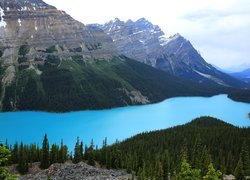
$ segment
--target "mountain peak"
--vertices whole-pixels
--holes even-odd
[[[111,21],[115,23],[116,22],[121,22],[119,18],[115,18],[115,19]]]
[[[145,18],[141,18],[137,20],[134,24],[140,28],[141,29],[153,29],[154,27],[154,25],[146,19]]]
[[[125,22],[128,24],[135,23],[130,19],[129,19]]]
[[[49,7],[53,7],[49,5],[48,4],[41,0],[0,0],[0,5],[3,9],[8,11],[9,10],[14,8],[15,10],[15,8],[20,9],[18,8],[26,6],[30,7],[28,6],[39,7],[44,7],[42,8]]]
[[[134,22],[130,20],[122,24],[111,24],[99,25],[113,40],[119,53],[136,60],[147,64],[179,77],[195,81],[200,83],[211,84],[217,84],[225,86],[232,86],[245,87],[245,83],[239,81],[229,77],[221,72],[218,71],[205,61],[200,54],[187,39],[185,39],[179,32],[167,38],[159,26],[153,24],[143,17]]]
[[[136,22],[149,22],[146,18],[142,17],[143,18],[139,18]]]
[[[181,35],[180,33],[177,33],[169,37],[169,39],[174,40],[180,38],[186,39],[182,36]]]

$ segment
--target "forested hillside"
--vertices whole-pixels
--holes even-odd
[[[249,156],[250,140],[250,128],[239,128],[210,117],[203,117],[194,120],[187,124],[163,130],[147,133],[143,133],[107,148],[107,150],[103,149],[101,151],[109,151],[114,153],[114,157],[111,157],[111,161],[104,160],[104,164],[110,167],[126,168],[129,172],[135,171],[137,175],[141,175],[152,178],[159,177],[166,179],[169,173],[173,176],[177,176],[181,169],[181,165],[184,160],[190,163],[191,167],[200,170],[200,175],[203,176],[206,174],[208,166],[211,163],[224,174],[233,174],[240,179],[241,174],[250,175],[250,160]]]
[[[54,144],[50,146],[46,135],[41,149],[36,144],[26,145],[17,143],[13,146],[6,145],[11,152],[11,157],[8,164],[18,164],[19,172],[26,173],[33,162],[41,162],[40,168],[47,169],[52,163],[63,163],[71,159],[75,164],[84,161],[91,165],[100,164],[102,167],[120,169],[125,169],[136,176],[140,179],[166,179],[169,175],[173,178],[179,178],[182,176],[198,177],[198,179],[207,175],[209,166],[210,171],[216,172],[215,169],[218,169],[217,175],[226,174],[233,174],[239,179],[244,179],[244,176],[250,176],[250,158],[249,154],[250,140],[250,128],[243,128],[235,127],[220,120],[209,117],[201,117],[187,124],[163,130],[139,134],[122,142],[117,142],[109,147],[106,139],[104,140],[103,147],[99,150],[94,144],[93,140],[89,146],[85,146],[82,141],[78,138],[74,149],[74,154],[69,153],[67,146],[62,142],[60,146]],[[188,170],[189,175],[185,174]]]

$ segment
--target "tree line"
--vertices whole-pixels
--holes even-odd
[[[6,142],[4,146],[10,153],[7,163],[8,165],[17,164],[18,169],[21,174],[27,173],[33,162],[40,162],[40,168],[45,169],[54,163],[63,163],[70,160],[74,163],[86,162],[90,165],[100,164],[103,168],[125,169],[134,176],[140,179],[184,179],[220,179],[223,174],[233,174],[239,180],[243,179],[250,174],[250,156],[249,152],[250,146],[250,128],[239,128],[210,117],[203,117],[194,120],[188,124],[158,131],[143,133],[121,142],[116,141],[113,145],[108,146],[107,138],[104,139],[102,147],[99,149],[92,140],[89,146],[84,144],[78,137],[76,141],[73,153],[70,153],[67,146],[62,141],[60,145],[52,144],[50,147],[47,135],[44,136],[43,142],[41,148],[36,144],[27,145],[15,143],[13,147]]]

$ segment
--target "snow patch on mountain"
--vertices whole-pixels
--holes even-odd
[[[161,46],[164,46],[169,43],[170,39],[164,35],[160,35],[162,36],[158,36],[160,37],[158,38]]]
[[[221,80],[211,75],[200,72],[196,70],[194,70],[195,72],[202,76],[215,82],[218,84],[225,86],[230,86],[226,84]]]
[[[22,26],[20,17],[18,20],[19,26]]]
[[[0,6],[0,28],[3,27],[5,28],[7,24],[6,23],[4,20],[3,16],[5,16],[4,11]]]

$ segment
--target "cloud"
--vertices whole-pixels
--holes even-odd
[[[107,0],[103,1],[99,0],[83,1],[85,0],[74,0],[74,2],[67,0],[44,0],[47,2],[68,13],[73,17],[86,24],[93,23],[103,23],[117,17],[123,20],[131,19],[135,20],[139,18],[144,17],[156,24],[160,26],[167,35],[171,35],[178,32],[191,41],[195,48],[200,51],[205,60],[216,65],[227,68],[227,67],[250,62],[250,1],[248,0],[162,0]]]

